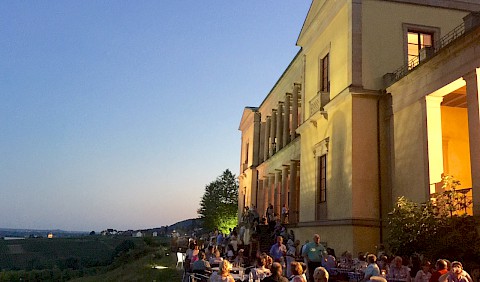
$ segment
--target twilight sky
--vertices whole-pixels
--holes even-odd
[[[120,230],[150,228],[169,225],[181,220],[195,217],[204,188],[227,168],[239,175],[240,136],[238,127],[244,106],[259,106],[299,49],[295,43],[311,2],[307,0],[263,0],[227,1],[222,0],[102,1],[47,1],[3,0],[0,4],[0,228],[59,229],[81,231],[100,230],[111,228]]]

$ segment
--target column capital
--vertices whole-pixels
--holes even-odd
[[[286,92],[285,94],[288,98],[288,96],[292,96],[293,94],[289,92]]]
[[[294,83],[294,87],[297,87],[299,91],[300,90],[302,89],[302,84],[300,83]]]

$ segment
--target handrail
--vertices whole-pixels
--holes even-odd
[[[407,62],[407,64],[400,67],[393,72],[390,78],[389,84],[385,86],[387,87],[391,85],[399,80],[404,77],[413,70],[426,60],[427,60],[436,55],[439,51],[443,49],[457,39],[461,37],[465,34],[466,30],[465,26],[465,22],[462,23],[449,32],[438,41],[439,42],[435,44],[432,55],[420,60],[420,54]]]

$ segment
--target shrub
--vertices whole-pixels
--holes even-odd
[[[471,202],[464,198],[465,194],[457,193],[456,188],[460,183],[450,176],[444,176],[444,189],[442,193],[434,194],[434,198],[429,202],[422,204],[415,203],[403,197],[398,198],[393,211],[389,214],[388,223],[389,234],[386,238],[393,254],[409,256],[415,253],[420,253],[432,260],[439,258],[445,258],[464,261],[468,265],[480,259],[480,237],[476,228],[477,223],[473,217],[465,214]]]

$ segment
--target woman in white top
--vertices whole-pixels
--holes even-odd
[[[428,261],[424,261],[422,265],[422,269],[417,272],[414,282],[428,282],[432,274],[431,271],[431,263]]]
[[[270,257],[264,253],[262,253],[257,259],[257,267],[253,269],[252,269],[251,273],[252,273],[254,279],[262,279],[266,277],[271,275],[271,271],[266,266],[270,264],[271,264],[272,258]]]

